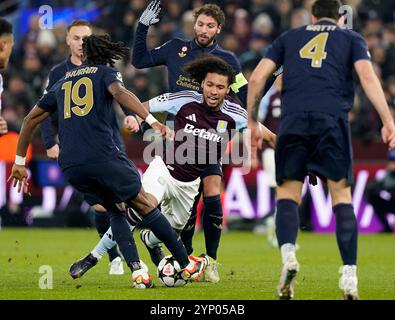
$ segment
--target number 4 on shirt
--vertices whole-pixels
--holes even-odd
[[[326,31],[325,33],[321,33],[309,41],[299,52],[301,58],[308,59],[312,60],[310,65],[314,68],[322,68],[322,61],[326,59],[327,55],[325,50],[326,44],[328,38],[328,34]]]

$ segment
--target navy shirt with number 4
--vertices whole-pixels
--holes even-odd
[[[352,74],[354,63],[362,59],[370,59],[368,48],[362,36],[351,30],[343,29],[331,21],[322,20],[315,24],[304,26],[284,33],[272,44],[267,53],[266,57],[276,63],[277,67],[283,65],[282,115],[285,116],[291,113],[309,111],[323,112],[337,116],[344,116],[351,109],[354,98],[354,86]]]
[[[59,137],[61,147],[59,159],[59,163],[62,169],[72,166],[93,163],[105,162],[115,157],[121,152],[114,140],[114,129],[112,125],[114,116],[113,97],[108,90],[108,86],[115,82],[122,82],[122,76],[116,69],[102,65],[91,66],[83,65],[70,71],[61,79],[37,102],[37,106],[51,113],[58,111]]]

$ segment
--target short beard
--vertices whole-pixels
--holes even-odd
[[[215,35],[208,39],[207,44],[204,44],[199,41],[198,36],[195,32],[195,36],[196,42],[197,42],[199,46],[204,47],[206,47],[213,42],[216,37],[216,35]]]

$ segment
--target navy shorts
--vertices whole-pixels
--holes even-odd
[[[346,178],[349,185],[353,184],[353,170],[352,149],[350,127],[346,116],[334,116],[326,113],[310,112],[305,112],[286,115],[282,118],[279,126],[275,153],[276,169],[276,179],[278,186],[287,180],[295,180],[303,182],[307,175],[319,177],[325,181],[328,179],[336,181]]]
[[[141,181],[139,173],[134,164],[123,154],[120,154],[106,162],[89,164],[69,167],[62,170],[65,178],[74,188],[83,194],[86,201],[91,205],[100,204],[107,208],[111,207],[115,204],[123,202],[128,202],[136,197],[140,191],[141,187]]]

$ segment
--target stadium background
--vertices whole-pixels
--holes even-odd
[[[16,193],[6,182],[15,153],[15,141],[24,117],[41,95],[50,69],[68,56],[68,48],[65,42],[66,27],[73,19],[89,19],[98,31],[108,31],[115,40],[123,41],[130,47],[133,42],[134,30],[140,15],[149,2],[144,0],[117,1],[112,4],[102,0],[92,1],[19,1],[7,0],[0,3],[0,15],[9,19],[14,25],[15,45],[8,70],[2,72],[5,88],[2,98],[2,114],[8,123],[10,133],[0,139],[0,202],[2,226],[90,226],[92,222],[89,208],[70,187],[65,186],[56,163],[47,159],[38,130],[31,145],[32,197],[25,197]],[[226,24],[218,38],[219,43],[225,48],[236,53],[247,78],[262,56],[266,48],[282,31],[309,23],[309,11],[314,0],[278,0],[251,0],[209,1],[163,0],[161,18],[158,24],[150,28],[148,44],[151,49],[174,37],[193,38],[192,28],[193,24],[192,10],[207,2],[218,3],[226,13]],[[386,147],[380,142],[380,124],[378,115],[357,84],[355,104],[350,116],[353,139],[355,167],[354,205],[358,216],[359,227],[362,232],[376,232],[381,230],[381,226],[375,217],[372,207],[367,204],[364,198],[364,192],[367,182],[383,172],[386,164]],[[393,112],[395,107],[395,1],[380,1],[352,0],[343,2],[353,8],[353,28],[364,36],[368,44],[376,72],[382,82],[389,103]],[[229,228],[260,230],[264,218],[273,206],[273,194],[264,181],[262,168],[253,171],[246,176],[242,176],[237,168],[229,165],[225,170],[225,180],[223,196],[226,217]],[[125,85],[143,101],[167,91],[165,66],[137,71],[127,60],[117,64],[124,77]],[[308,193],[302,223],[304,229],[322,232],[333,232],[334,220],[324,187],[320,184]],[[145,145],[140,134],[130,135],[123,129],[128,155],[143,171],[147,165],[142,162],[142,153]],[[53,29],[39,29],[40,17],[39,8],[44,5],[50,5],[53,11]],[[121,124],[122,113],[118,112]]]

